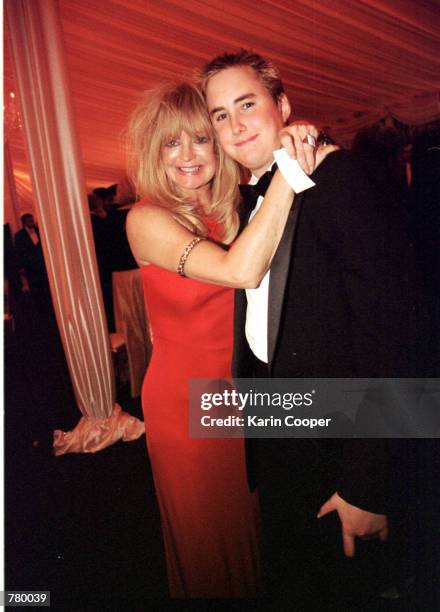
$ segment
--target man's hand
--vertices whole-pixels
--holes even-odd
[[[346,502],[336,492],[320,509],[317,518],[320,518],[329,513],[336,510],[339,516],[341,522],[343,545],[345,555],[349,557],[354,557],[355,553],[355,537],[368,537],[366,536],[378,537],[384,542],[388,537],[388,527],[386,515],[372,513],[361,509]]]
[[[307,135],[313,136],[316,140],[318,136],[318,129],[313,125],[305,121],[297,121],[285,126],[279,133],[281,147],[285,148],[292,159],[297,159],[300,165],[306,174],[311,174],[316,166],[315,160],[316,148],[307,142]]]
[[[24,293],[29,293],[30,291],[30,287],[27,278],[24,273],[20,273],[21,291]]]

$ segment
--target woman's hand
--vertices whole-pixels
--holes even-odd
[[[281,145],[287,152],[292,159],[297,159],[301,167],[308,175],[312,173],[329,153],[336,151],[340,148],[335,145],[322,145],[318,147],[314,146],[308,142],[308,136],[312,136],[316,140],[318,137],[318,128],[312,124],[304,120],[300,120],[292,123],[282,128],[279,133]]]
[[[308,143],[307,136],[313,136],[316,142],[318,135],[318,128],[306,121],[300,120],[283,127],[279,133],[281,147],[285,148],[287,152],[292,159],[297,159],[301,167],[307,174],[311,174],[315,168],[315,147]]]

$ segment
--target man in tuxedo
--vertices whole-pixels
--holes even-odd
[[[23,228],[15,234],[15,247],[20,269],[20,274],[25,277],[23,288],[25,290],[29,290],[35,295],[46,291],[48,286],[48,282],[38,227],[36,225],[32,214],[26,213],[21,216],[21,220]]]
[[[406,376],[409,370],[408,344],[401,331],[408,328],[408,255],[410,251],[400,209],[380,200],[359,162],[347,151],[332,152],[310,176],[317,185],[294,198],[294,205],[270,269],[257,289],[236,291],[233,375],[238,378],[263,377],[294,378],[377,377]],[[344,595],[334,585],[350,579],[353,564],[348,561],[362,545],[357,538],[387,538],[389,448],[385,440],[371,439],[323,440],[273,439],[265,440],[246,440],[249,483],[259,488],[263,522],[263,550],[269,596],[294,597],[312,604],[324,603],[323,593],[340,608]],[[251,197],[244,191],[243,224],[248,222],[254,208],[262,204],[264,184],[271,182],[266,173],[273,167],[273,151],[282,145],[297,150],[297,157],[306,173],[314,169],[309,157],[314,145],[306,142],[300,148],[291,140],[292,128],[285,128],[291,109],[276,67],[259,55],[244,50],[215,58],[203,68],[200,78],[217,138],[226,153],[250,171],[260,193]],[[345,561],[341,552],[341,532]]]

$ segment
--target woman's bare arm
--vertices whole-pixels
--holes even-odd
[[[273,179],[262,205],[252,221],[234,242],[228,251],[213,243],[205,240],[196,245],[186,261],[185,268],[186,276],[199,280],[232,287],[256,287],[269,267],[282,234],[294,195],[278,171]],[[131,210],[127,219],[127,233],[130,245],[136,259],[141,263],[152,263],[171,271],[177,271],[180,258],[186,246],[191,242],[195,235],[175,220],[170,211],[158,206],[141,203]]]
[[[256,288],[268,270],[281,238],[294,196],[293,192],[278,170],[273,178],[260,208],[252,220],[227,251],[215,244],[205,240],[196,245],[189,255],[185,265],[185,273],[189,278],[236,288]],[[179,261],[185,248],[196,236],[174,219],[171,212],[162,207],[140,203],[130,211],[127,220],[127,234],[132,251],[138,262],[142,264],[152,263],[171,271],[177,271]]]

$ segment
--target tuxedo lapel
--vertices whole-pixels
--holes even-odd
[[[303,196],[302,194],[295,197],[295,204],[290,211],[284,232],[279,245],[272,262],[270,270],[268,310],[268,355],[269,367],[273,360],[275,348],[278,336],[286,285],[289,271],[293,241],[295,234]]]
[[[240,223],[239,234],[245,228],[249,221],[249,218],[252,212],[256,205],[258,198],[258,196],[252,186],[248,185],[241,185],[239,186],[242,199],[241,205],[239,209],[239,215]]]
[[[270,365],[273,359],[278,336],[286,286],[291,257],[292,246],[303,197],[303,193],[295,198],[295,204],[290,211],[284,232],[270,268],[268,315],[268,356]],[[235,372],[238,368],[240,358],[236,349],[240,342],[240,336],[244,337],[244,329],[246,318],[247,298],[244,290],[236,290],[235,305],[235,337],[233,362]],[[256,198],[249,186],[240,186],[243,199],[243,206],[240,212],[240,232],[247,225],[251,213],[256,203]]]
[[[247,306],[247,301],[245,289],[235,289],[234,320],[234,343],[232,359],[232,372],[234,377],[246,377],[251,375],[247,368],[248,357],[250,352],[245,335],[245,330]],[[255,207],[257,200],[257,195],[250,185],[240,185],[240,190],[242,197],[242,202],[239,211],[240,224],[239,233],[247,226],[251,212]]]

